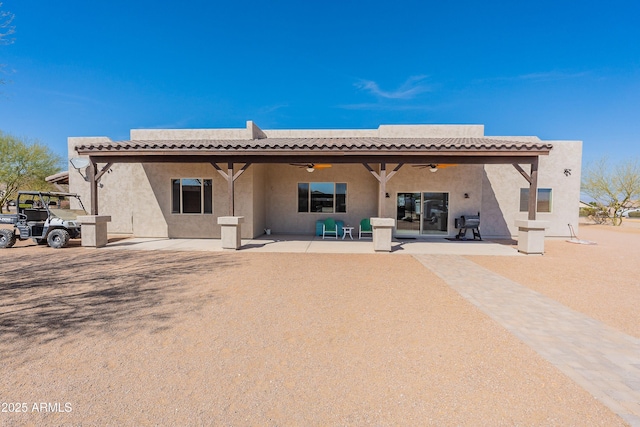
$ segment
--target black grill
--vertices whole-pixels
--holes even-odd
[[[473,235],[473,240],[482,240],[479,230],[480,222],[480,214],[476,215],[468,215],[462,216],[458,219],[456,219],[456,226],[459,230],[455,238],[458,239],[466,240],[467,230],[471,230]]]

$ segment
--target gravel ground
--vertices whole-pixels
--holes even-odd
[[[0,401],[26,403],[26,413],[0,413],[0,425],[502,425],[625,425],[619,418],[513,336],[459,296],[410,256],[378,255],[100,251],[75,247],[59,250],[25,245],[0,252]],[[595,248],[552,241],[548,257],[473,258],[493,269],[511,262],[520,275],[547,274],[563,265],[577,263],[571,253],[607,252],[604,242]],[[613,281],[621,292],[634,291],[625,275],[593,283],[592,297],[607,294]],[[600,269],[609,269],[609,258],[589,257],[589,268],[599,270],[592,262],[602,262]],[[584,277],[566,273],[569,282]],[[611,319],[620,315],[609,305]]]

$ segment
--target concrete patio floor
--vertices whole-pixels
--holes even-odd
[[[322,239],[321,237],[305,235],[264,235],[254,239],[242,239],[242,246],[238,251],[245,252],[313,253],[360,253],[365,254],[374,253],[372,239],[352,240],[348,239]],[[488,255],[515,256],[522,256],[513,245],[513,241],[492,241],[488,240],[478,241],[452,241],[441,238],[432,238],[428,239],[393,239],[391,253],[397,254]],[[204,251],[220,252],[229,250],[222,249],[221,239],[179,239],[157,238],[110,238],[105,249],[152,250]]]

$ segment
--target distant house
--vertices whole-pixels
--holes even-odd
[[[110,215],[109,232],[132,234],[139,237],[220,238],[220,230],[216,218],[222,216],[244,216],[242,232],[244,238],[259,236],[267,227],[274,233],[309,234],[316,232],[316,221],[329,217],[351,224],[358,224],[362,218],[387,217],[397,220],[394,234],[429,237],[446,237],[456,235],[456,217],[480,213],[482,237],[509,237],[517,234],[516,219],[534,219],[549,221],[548,236],[567,236],[567,223],[577,224],[580,191],[581,141],[544,141],[532,136],[485,136],[483,125],[382,125],[374,130],[262,130],[250,120],[243,129],[133,129],[127,141],[113,141],[105,137],[72,137],[68,139],[69,157],[88,159],[89,168],[69,173],[69,189],[82,195],[94,213]]]

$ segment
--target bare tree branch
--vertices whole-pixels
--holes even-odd
[[[13,43],[15,39],[10,37],[11,35],[15,33],[15,28],[12,24],[15,15],[9,12],[0,10],[0,45],[8,45]],[[7,64],[0,64],[0,72],[4,72],[4,68]],[[0,77],[0,85],[7,83],[4,78]],[[0,2],[0,9],[2,6],[2,2]]]
[[[0,11],[0,45],[5,45],[12,44],[15,39],[9,37],[15,33],[15,27],[12,23],[14,18],[14,14],[10,12],[6,11]],[[2,7],[2,3],[0,1],[0,8]]]

